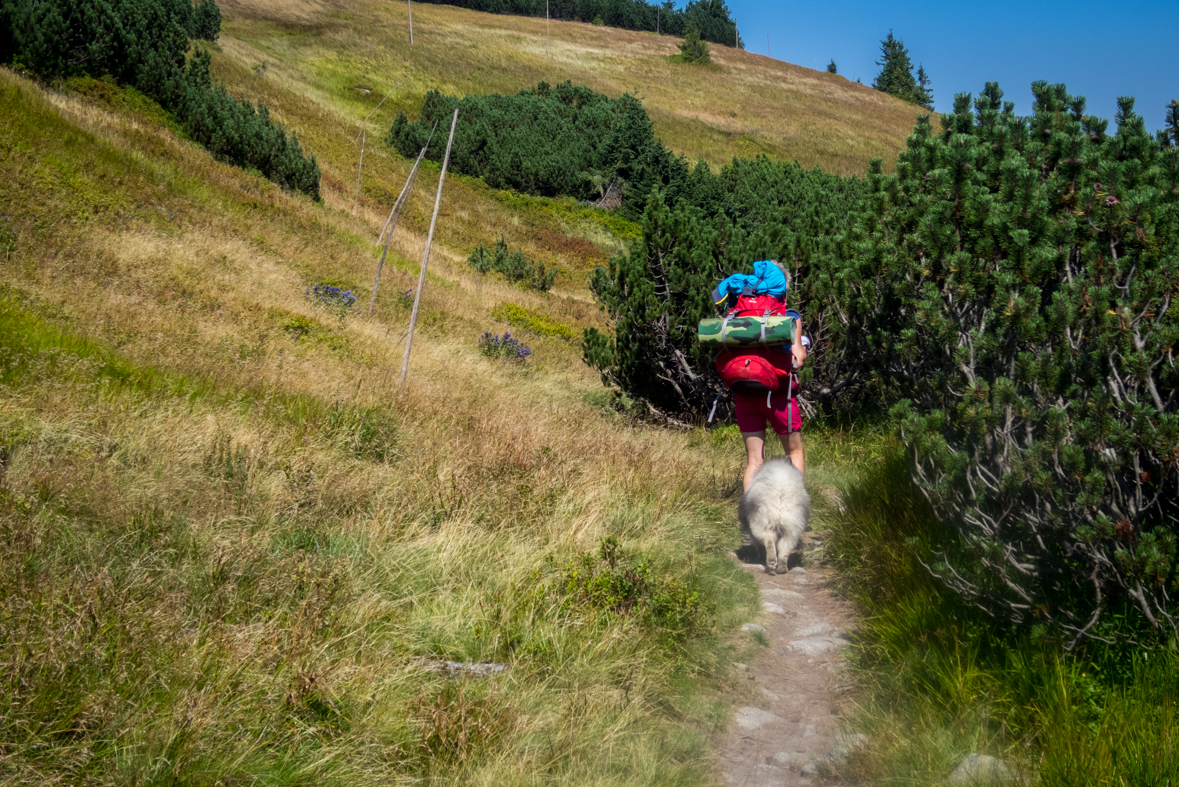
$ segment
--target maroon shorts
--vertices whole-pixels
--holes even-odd
[[[801,429],[802,421],[796,398],[788,398],[785,391],[774,391],[767,402],[767,397],[759,395],[750,396],[733,394],[737,424],[741,433],[753,433],[765,431],[767,421],[774,432],[780,435]],[[786,419],[789,409],[789,421]]]

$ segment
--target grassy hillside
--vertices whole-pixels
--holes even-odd
[[[735,536],[723,503],[737,480],[712,441],[632,426],[606,406],[598,383],[564,340],[523,334],[535,351],[526,368],[482,358],[475,343],[480,331],[512,329],[488,314],[505,301],[575,326],[595,318],[595,310],[570,297],[533,295],[474,275],[445,247],[436,253],[408,386],[394,391],[411,279],[401,258],[390,273],[373,319],[319,307],[304,293],[324,280],[361,288],[373,269],[372,227],[345,211],[282,192],[263,179],[221,164],[175,136],[160,113],[132,91],[85,79],[51,93],[3,69],[0,73],[0,204],[5,228],[0,287],[0,661],[4,666],[0,776],[6,783],[367,784],[412,783],[706,783],[705,737],[724,719],[725,633],[753,612],[754,588],[723,555]],[[440,673],[439,660],[509,663],[509,671],[491,681]],[[473,187],[453,183],[452,225],[463,210],[508,211]],[[399,250],[416,255],[422,239],[407,232]]]
[[[545,56],[545,20],[476,13],[446,6],[424,5],[414,8],[414,46],[409,46],[406,4],[378,2],[335,3],[312,0],[227,0],[221,5],[226,17],[221,42],[227,56],[245,68],[266,64],[268,77],[308,95],[355,125],[392,89],[393,95],[373,120],[384,131],[398,111],[415,114],[426,91],[434,87],[455,95],[495,92],[512,93],[543,80],[554,84],[568,79],[614,97],[626,91],[642,97],[659,136],[673,151],[718,167],[738,156],[751,157],[761,153],[842,174],[862,174],[872,156],[883,156],[890,166],[911,128],[919,109],[836,75],[815,71],[728,47],[712,45],[712,66],[693,66],[668,61],[678,51],[676,38],[569,22],[551,22],[550,58]],[[250,79],[231,79],[234,88],[251,93]]]

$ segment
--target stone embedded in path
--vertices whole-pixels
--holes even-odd
[[[816,656],[837,650],[849,644],[847,640],[837,637],[816,637],[791,641],[787,643],[793,651],[808,656]]]
[[[753,767],[753,774],[752,783],[769,787],[785,784],[786,772],[772,765],[764,764],[759,764]]]
[[[767,612],[775,614],[784,615],[785,613],[784,608],[777,604],[770,602],[762,601],[762,609]]]
[[[429,660],[420,658],[414,660],[419,664],[432,671],[450,675],[459,674],[477,677],[487,677],[501,673],[508,669],[508,665],[504,663],[473,663]]]
[[[809,761],[809,756],[803,753],[792,753],[784,751],[778,751],[772,758],[774,763],[782,767],[799,766]]]
[[[794,632],[796,637],[803,638],[809,638],[819,636],[832,636],[843,637],[847,635],[840,629],[826,622],[820,622]]]
[[[788,573],[793,576],[806,575],[807,571],[801,566],[793,569]]]
[[[761,625],[754,623],[748,623],[741,626],[741,630],[742,630],[754,635],[759,635],[757,634],[768,636],[768,631]]]
[[[780,600],[805,600],[806,597],[802,594],[791,590],[779,588],[772,588],[762,591],[762,595],[766,597],[771,597]]]
[[[737,710],[735,717],[736,723],[742,728],[748,730],[756,730],[767,724],[783,721],[780,717],[773,713],[756,708],[750,707],[742,707]]]
[[[973,753],[965,758],[949,776],[948,783],[955,785],[1001,785],[1015,782],[1019,779],[1017,773],[1005,763],[997,758],[985,754]]]
[[[855,752],[867,745],[869,739],[867,735],[860,733],[853,734],[841,734],[836,736],[832,750],[824,759],[825,763],[836,769],[845,765]]]

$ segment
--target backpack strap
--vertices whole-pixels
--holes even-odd
[[[766,336],[766,323],[770,315],[770,311],[768,308],[764,313],[761,323],[760,339],[762,344],[768,349],[769,347]]]
[[[793,433],[792,416],[792,404],[794,396],[793,387],[793,372],[788,376],[787,387],[787,407],[786,414],[787,418],[788,434]]]
[[[719,401],[721,397],[721,393],[718,393],[713,403],[707,422],[710,425],[714,419]]]
[[[722,322],[721,331],[721,343],[722,349],[725,345],[725,342],[727,330],[729,323],[732,318],[731,314],[725,316]]]

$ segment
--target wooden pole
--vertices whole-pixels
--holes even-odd
[[[549,0],[546,0],[546,57],[549,57],[550,50],[549,49],[549,33],[550,29],[549,6]]]
[[[368,315],[371,315],[374,306],[383,267],[399,215],[407,199],[408,194],[416,178],[421,163],[428,149],[434,131],[432,130],[430,138],[422,149],[401,193],[392,210],[386,224],[387,228],[392,221],[392,226],[389,230],[378,266],[373,290],[371,295]],[[376,242],[380,243],[381,235],[384,235],[385,229],[383,228]],[[437,120],[433,128],[437,129]]]
[[[767,57],[772,59],[772,55],[770,51],[770,41],[768,33],[767,34]]]
[[[409,34],[410,44],[413,45],[413,38],[412,15],[412,0],[407,0],[407,4],[409,11]]]
[[[419,154],[419,156],[403,189],[393,207],[375,242],[379,245],[385,236],[385,231],[389,228],[391,221],[396,227],[396,221],[400,212],[399,207],[406,196],[408,189],[412,188],[412,182],[416,177],[416,173],[421,162],[432,140],[433,135],[437,129],[438,121],[436,120],[425,146]]]
[[[425,280],[432,241],[438,215],[444,182],[459,112],[456,107],[452,119],[452,124],[440,175],[440,179],[432,218],[426,242],[420,273],[418,286],[411,315],[410,323],[406,341],[406,346],[397,389],[400,390],[406,379],[416,321]]]
[[[361,136],[361,149],[358,167],[358,178],[354,203],[353,212],[354,216],[358,210],[359,192],[360,194],[364,151],[366,138],[365,129],[362,127]]]
[[[383,104],[391,94],[391,89],[366,118],[362,124],[362,129],[358,138],[361,144],[361,152],[358,167],[358,179],[353,211],[354,215],[357,211],[361,184],[361,180],[363,164],[363,159],[365,148],[367,123],[376,112]]]

